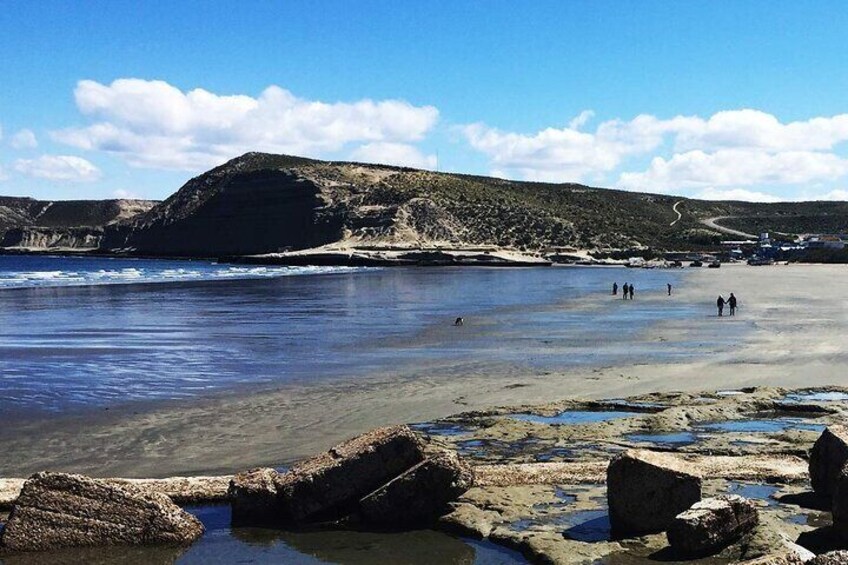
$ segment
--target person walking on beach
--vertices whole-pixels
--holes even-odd
[[[628,297],[629,288],[629,284],[627,283],[625,283],[622,288],[623,295],[623,299],[625,299],[625,301]]]
[[[727,301],[730,309],[729,314],[731,316],[735,316],[735,312],[737,307],[737,300],[733,293],[731,292],[729,297]]]
[[[635,285],[631,284],[629,286],[629,296],[630,300],[633,300],[634,294],[634,286]]]
[[[671,283],[667,283],[667,290],[668,296],[671,296],[672,294],[672,285]]]
[[[725,300],[720,294],[716,302],[719,317],[723,316],[723,309],[725,304]]]
[[[612,295],[617,295],[618,289],[618,287],[617,282],[614,282],[612,288]]]

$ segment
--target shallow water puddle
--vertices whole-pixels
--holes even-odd
[[[429,436],[444,436],[451,437],[458,436],[470,433],[474,430],[470,427],[462,424],[450,422],[440,422],[429,422],[410,424],[409,427],[416,431],[423,433]]]
[[[603,422],[617,419],[644,415],[640,413],[616,410],[606,411],[572,410],[567,410],[553,416],[545,416],[528,413],[523,413],[511,414],[507,416],[509,418],[536,423],[552,425],[570,425],[591,424]]]
[[[813,391],[808,392],[788,394],[783,401],[801,403],[807,402],[844,402],[848,401],[848,393],[836,391],[820,391],[818,392]]]
[[[515,441],[508,441],[492,439],[470,439],[458,442],[455,445],[457,452],[464,457],[483,460],[508,460],[518,457],[527,457],[539,462],[546,462],[558,460],[575,458],[586,450],[588,446],[581,444],[577,444],[566,447],[556,445],[549,441],[543,441],[537,438],[526,437]]]
[[[378,563],[405,563],[425,565],[431,563],[466,564],[527,563],[520,554],[486,541],[469,540],[430,530],[390,533],[343,531],[310,531],[288,532],[258,528],[230,528],[231,513],[229,505],[189,506],[185,509],[198,517],[207,529],[205,535],[175,561],[180,564],[209,563],[259,563],[276,562],[314,564],[332,563],[353,564]]]
[[[733,481],[728,484],[727,492],[730,494],[736,494],[748,499],[764,501],[768,507],[775,506],[779,503],[774,497],[781,487],[773,485],[758,483],[750,483]]]
[[[793,417],[777,417],[772,419],[754,419],[732,420],[697,424],[696,428],[708,431],[738,433],[779,433],[789,430],[811,431],[820,432],[824,430],[825,426],[821,424],[810,423],[801,418]]]
[[[646,443],[663,447],[677,447],[694,444],[699,440],[696,434],[686,431],[681,432],[676,432],[652,434],[630,434],[625,436],[626,440],[636,443]]]

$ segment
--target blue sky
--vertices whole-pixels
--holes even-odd
[[[0,17],[0,194],[53,198],[166,197],[190,177],[250,149],[292,153],[319,158],[376,161],[519,179],[570,182],[709,198],[784,199],[848,199],[848,47],[844,40],[848,11],[844,2],[647,1],[487,2],[436,1],[254,2],[70,2],[5,0]]]

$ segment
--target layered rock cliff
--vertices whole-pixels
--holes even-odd
[[[89,201],[41,201],[29,198],[0,197],[0,247],[15,247],[33,249],[54,248],[99,249],[106,226],[124,220],[151,209],[157,203],[152,201],[121,199],[117,200]]]

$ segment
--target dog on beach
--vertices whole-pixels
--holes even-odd
[[[462,317],[458,317],[455,319],[454,326],[461,326],[464,324],[464,320]]]

